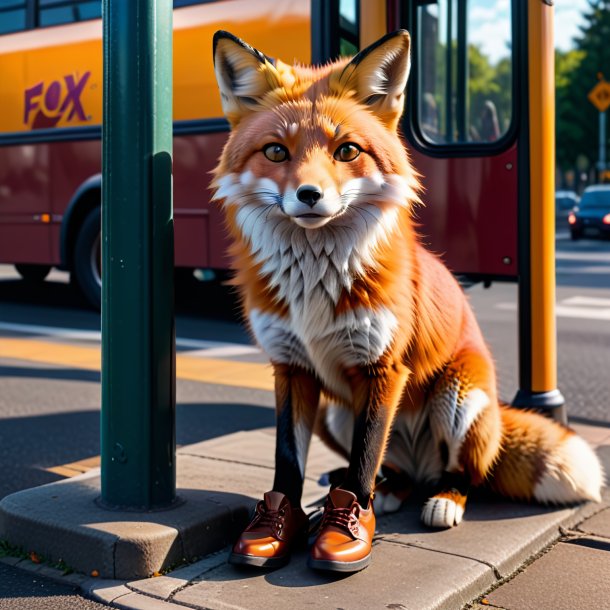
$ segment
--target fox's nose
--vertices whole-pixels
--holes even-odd
[[[296,195],[299,200],[304,203],[310,207],[312,207],[322,198],[323,194],[320,188],[316,186],[310,185],[302,185],[296,190]]]

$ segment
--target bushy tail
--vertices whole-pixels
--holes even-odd
[[[489,482],[492,488],[499,493],[516,499],[535,500],[544,503],[566,504],[586,500],[600,501],[604,477],[603,469],[595,453],[587,442],[570,429],[536,413],[519,410],[506,406],[500,406],[503,426],[503,447],[498,461]]]

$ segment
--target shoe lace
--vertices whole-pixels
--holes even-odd
[[[260,526],[268,526],[273,528],[279,535],[284,527],[285,521],[285,514],[286,516],[285,508],[281,508],[278,510],[269,509],[263,501],[259,501],[256,507],[256,512],[253,525]]]
[[[331,506],[328,502],[325,507],[321,527],[322,529],[329,526],[333,526],[353,534],[357,535],[359,527],[359,522],[357,514],[355,513],[356,507],[344,508],[338,508]]]

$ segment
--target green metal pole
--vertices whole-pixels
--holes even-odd
[[[101,417],[102,505],[145,510],[170,505],[175,499],[175,334],[173,300],[172,125],[172,0],[103,0],[104,62],[102,217],[102,413]]]

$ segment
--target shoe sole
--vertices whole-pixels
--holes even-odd
[[[347,573],[356,572],[368,567],[371,561],[371,553],[358,561],[349,562],[326,560],[319,560],[309,557],[307,564],[309,568],[322,571]]]
[[[245,555],[231,552],[229,556],[229,563],[233,565],[241,565],[252,566],[262,568],[279,568],[284,566],[289,563],[290,558],[289,556],[277,557],[262,557],[250,555]]]

